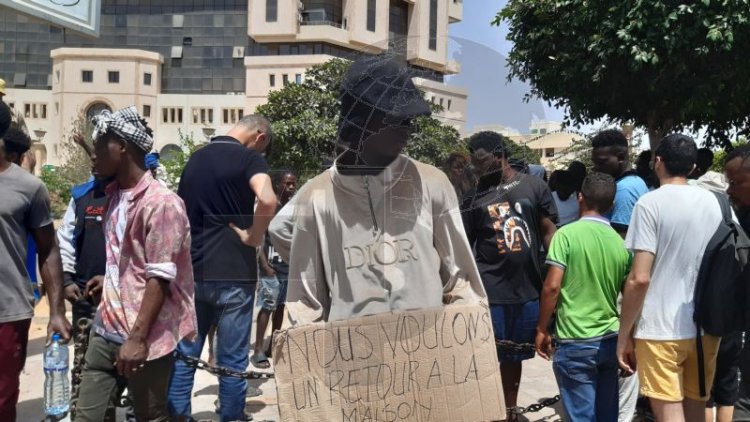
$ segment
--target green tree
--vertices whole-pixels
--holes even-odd
[[[750,129],[750,56],[746,53],[750,40],[750,3],[746,0],[705,0],[690,2],[659,0],[510,0],[492,24],[507,22],[509,29],[508,40],[514,44],[508,58],[510,76],[531,83],[530,94],[567,110],[566,123],[587,124],[604,118],[619,122],[630,121],[648,130],[652,150],[664,134],[671,131],[707,129],[707,144],[729,145],[731,136]]]
[[[60,146],[60,160],[63,164],[56,166],[46,165],[42,167],[41,179],[45,184],[50,194],[52,213],[54,218],[61,218],[64,214],[71,197],[71,190],[73,186],[83,183],[90,178],[92,164],[90,159],[82,148],[73,140],[72,136],[64,136]],[[94,127],[82,116],[78,116],[72,124],[74,130],[84,135],[87,143],[92,144],[90,136]]]
[[[579,161],[583,163],[589,171],[593,171],[593,163],[591,155],[592,151],[592,139],[598,132],[609,129],[619,129],[621,128],[610,122],[602,125],[598,128],[587,134],[581,139],[574,139],[570,146],[555,158],[552,162],[558,164],[563,168],[567,168],[573,161]],[[634,131],[630,145],[629,158],[631,166],[634,166],[637,157],[644,140],[645,134],[643,131]]]
[[[267,103],[258,107],[256,113],[267,117],[272,123],[274,134],[274,142],[269,161],[271,168],[289,167],[297,171],[303,181],[320,172],[324,161],[335,157],[339,115],[339,91],[344,76],[351,63],[341,59],[333,59],[323,64],[314,66],[307,71],[305,79],[302,84],[291,84],[269,94]],[[433,117],[417,118],[415,132],[404,153],[426,163],[441,166],[451,152],[465,150],[459,134],[454,128],[443,124]],[[439,106],[434,106],[434,111],[440,111]]]
[[[164,168],[166,178],[165,182],[169,188],[176,191],[179,184],[179,180],[182,174],[186,164],[191,155],[206,144],[196,142],[192,133],[186,134],[179,130],[179,136],[180,140],[179,144],[180,150],[161,160],[161,164]]]

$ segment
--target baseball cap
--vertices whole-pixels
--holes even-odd
[[[421,116],[430,116],[431,108],[411,79],[420,73],[406,66],[406,62],[392,54],[381,54],[361,58],[352,64],[343,79],[341,86],[341,115],[339,125],[339,138],[349,143],[358,143],[370,135],[374,123],[380,125],[408,125],[411,119]],[[373,118],[381,119],[381,122],[372,122]]]

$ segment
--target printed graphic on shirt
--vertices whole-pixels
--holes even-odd
[[[503,255],[509,252],[513,253],[522,252],[529,249],[531,245],[530,240],[531,239],[529,227],[523,219],[514,214],[520,214],[520,204],[516,204],[516,210],[513,210],[508,202],[491,204],[487,207],[496,235],[498,254]]]
[[[104,205],[97,205],[99,206],[92,205],[88,205],[85,209],[84,215],[84,219],[86,227],[94,225],[101,225],[105,211]]]

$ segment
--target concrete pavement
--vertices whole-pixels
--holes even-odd
[[[40,422],[43,418],[43,387],[44,383],[43,356],[48,308],[43,301],[37,306],[36,315],[31,327],[28,355],[25,369],[21,377],[21,388],[18,409],[18,422]],[[551,397],[558,393],[550,363],[539,357],[525,363],[519,398],[519,405],[526,406],[537,402],[541,399]],[[218,417],[214,412],[214,404],[218,396],[218,380],[204,371],[198,371],[193,392],[192,405],[195,419],[201,421],[218,421]],[[263,391],[261,396],[248,398],[247,410],[253,415],[255,421],[277,421],[279,417],[276,405],[276,386],[273,379],[261,379],[251,381],[252,385]],[[537,413],[527,415],[528,421],[559,421],[561,412],[559,404],[554,407],[545,409]],[[206,348],[203,355],[204,360],[208,359]]]

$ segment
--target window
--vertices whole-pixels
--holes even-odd
[[[183,54],[183,47],[181,46],[172,46],[171,49],[170,54],[170,58],[175,59],[177,59],[182,58]]]
[[[86,83],[90,83],[93,82],[93,71],[89,70],[83,70],[82,73],[82,82]]]
[[[436,98],[437,97],[433,96],[431,98],[431,103],[435,104],[436,100]]]
[[[120,75],[119,71],[108,71],[108,79],[109,83],[119,83],[119,75]]]
[[[375,32],[376,28],[376,0],[367,0],[367,30],[371,32]]]
[[[143,83],[143,84],[147,86],[151,86],[152,82],[152,74],[147,72],[145,74],[144,72]]]
[[[297,85],[301,85],[302,83],[302,75],[300,74],[295,74],[295,82]]]
[[[437,28],[438,10],[437,12],[438,4],[438,0],[430,0],[429,19],[429,49],[436,51],[437,49]]]
[[[55,83],[59,83],[60,81],[60,70],[56,70],[55,73]]]
[[[241,108],[224,108],[222,110],[223,120],[223,124],[234,124],[238,122],[244,115],[244,110]]]
[[[283,74],[282,79],[283,77],[283,85],[286,86],[289,84],[289,75],[287,74]]]
[[[27,82],[27,74],[25,73],[18,73],[14,74],[14,86],[19,87],[25,87]]]
[[[192,46],[192,37],[184,37],[183,40],[183,46]]]
[[[444,107],[444,98],[440,98],[440,102],[439,100],[440,106],[441,108]]]
[[[270,74],[269,77],[269,83],[270,87],[275,87],[276,83],[275,79],[275,75],[274,74]]]
[[[47,119],[47,103],[24,103],[24,117],[30,119]]]
[[[547,134],[547,129],[545,128],[543,128],[539,130],[539,132],[542,136],[543,135]]]
[[[278,18],[278,0],[266,0],[266,22],[276,22]]]
[[[451,110],[452,102],[452,100],[450,99],[448,99],[447,104],[447,110]]]
[[[192,108],[192,120],[193,124],[213,124],[214,120],[213,115],[213,108]]]
[[[184,15],[173,15],[172,18],[172,27],[175,28],[182,28],[184,23]]]
[[[183,123],[183,109],[176,107],[166,107],[162,109],[162,123]]]
[[[13,110],[15,110],[15,103],[13,102],[9,102],[11,103],[8,103],[9,108]]]
[[[143,108],[143,117],[148,118],[152,117],[151,116],[151,106],[149,105],[144,105]]]
[[[545,151],[545,157],[549,158],[554,157],[555,153],[555,152],[554,148],[546,148]]]

